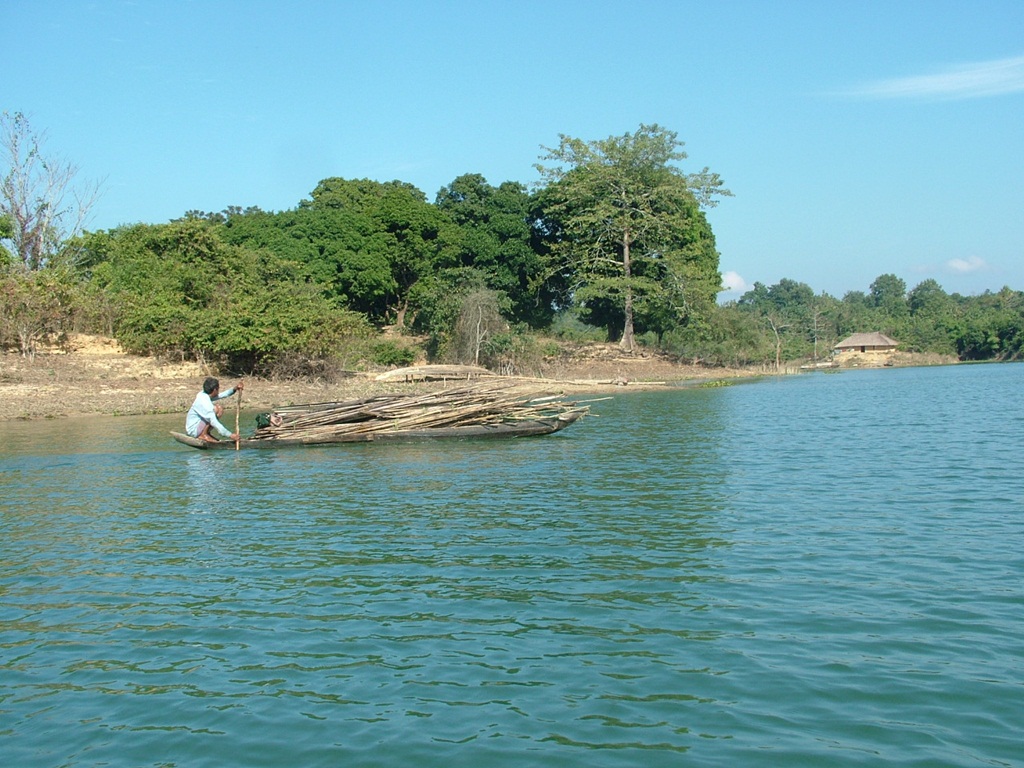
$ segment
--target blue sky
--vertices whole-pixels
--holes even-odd
[[[168,221],[191,209],[218,211],[233,205],[293,209],[325,177],[397,179],[415,184],[432,200],[439,189],[463,173],[482,173],[493,185],[509,179],[532,185],[542,145],[554,146],[560,133],[591,140],[635,131],[641,123],[657,123],[678,133],[689,155],[684,171],[716,170],[734,194],[710,212],[731,299],[756,281],[771,285],[785,276],[837,296],[867,288],[880,273],[895,273],[911,287],[932,277],[950,292],[974,294],[1004,286],[1024,290],[1024,2],[1017,0],[764,1],[490,2],[127,0],[0,0],[5,44],[0,109],[23,112],[46,137],[46,151],[78,164],[80,178],[104,183],[89,229]]]

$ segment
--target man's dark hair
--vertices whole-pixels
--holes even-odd
[[[213,377],[209,377],[204,380],[203,389],[204,392],[209,395],[219,388],[219,380]]]

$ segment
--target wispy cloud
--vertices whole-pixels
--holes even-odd
[[[744,293],[752,287],[735,271],[728,271],[722,274],[722,288],[724,292],[733,293]]]
[[[951,271],[960,274],[965,274],[985,270],[988,266],[984,259],[976,256],[971,256],[965,259],[960,258],[951,259],[945,262],[945,267]]]
[[[1024,91],[1024,55],[983,62],[967,63],[947,68],[936,73],[870,82],[850,90],[848,94],[869,98],[884,99],[924,99],[955,100],[1003,95]]]

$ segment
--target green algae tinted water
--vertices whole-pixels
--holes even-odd
[[[204,453],[179,446],[166,435],[181,419],[157,417],[0,424],[0,758],[9,766],[747,766],[1021,766],[1024,717],[1024,365],[818,373],[725,388],[626,393],[593,406],[596,415],[559,434],[533,439]]]

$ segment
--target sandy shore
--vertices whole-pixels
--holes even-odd
[[[0,421],[31,419],[186,412],[208,372],[194,362],[177,363],[123,354],[111,340],[83,337],[74,342],[71,352],[40,353],[32,360],[13,354],[0,354]],[[584,358],[553,363],[540,380],[530,379],[549,391],[571,394],[593,392],[622,392],[664,386],[666,382],[748,376],[754,373],[680,365],[652,356],[623,357],[611,346],[594,347]],[[386,392],[405,392],[444,384],[387,382],[376,381],[376,373],[356,373],[335,382],[299,380],[295,381],[247,380],[243,401],[244,409],[265,409],[288,404],[345,400]],[[230,385],[235,379],[222,377],[223,384]]]

